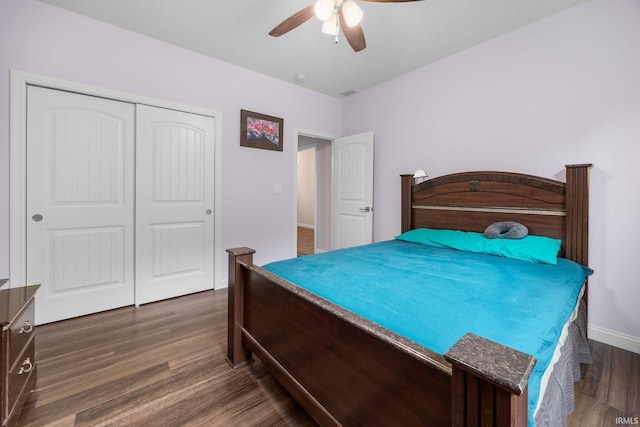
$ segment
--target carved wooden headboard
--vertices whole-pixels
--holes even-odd
[[[584,265],[588,265],[588,237],[589,171],[592,164],[566,165],[566,183],[536,176],[505,172],[466,172],[447,175],[431,179],[415,185],[413,175],[402,175],[402,232],[417,228],[451,229],[481,232],[491,223],[503,221],[514,221],[526,225],[530,234],[562,239],[561,255]]]

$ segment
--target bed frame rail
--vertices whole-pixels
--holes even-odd
[[[451,368],[443,358],[333,304],[318,299],[302,290],[292,293],[289,285],[277,279],[270,273],[252,264],[251,256],[253,251],[247,247],[226,250],[236,273],[229,285],[234,297],[243,299],[242,315],[236,312],[237,302],[229,302],[234,327],[230,327],[227,361],[234,367],[244,365],[254,353],[277,379],[320,425],[416,425],[449,426],[451,418]]]

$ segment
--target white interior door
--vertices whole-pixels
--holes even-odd
[[[27,184],[26,188],[27,236],[27,282],[41,284],[36,301],[37,320],[39,324],[133,304],[134,298],[134,219],[134,104],[30,86],[28,92],[27,123]]]
[[[333,165],[332,243],[332,249],[337,249],[373,243],[373,131],[336,139],[332,145]]]
[[[136,232],[136,303],[140,304],[213,288],[214,252],[214,119],[210,117],[140,105],[137,107]]]

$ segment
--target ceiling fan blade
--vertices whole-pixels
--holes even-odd
[[[359,24],[352,27],[349,27],[346,22],[341,8],[338,13],[340,25],[343,34],[350,45],[355,52],[358,52],[366,48],[366,43],[364,33],[361,26]]]
[[[419,1],[423,1],[421,0],[361,0],[359,1],[368,2],[378,2],[391,3],[406,2]]]
[[[283,21],[269,32],[269,36],[278,37],[294,29],[313,17],[314,15],[314,8],[313,4],[302,9],[289,17]]]

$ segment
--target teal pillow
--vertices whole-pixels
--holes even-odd
[[[442,230],[422,228],[408,231],[396,237],[396,239],[410,242],[419,243],[431,246],[455,249],[470,252],[488,254],[526,261],[543,263],[556,265],[557,261],[557,256],[561,246],[561,240],[540,236],[534,236],[530,235],[518,240],[508,239],[488,239],[481,233],[452,230]]]

